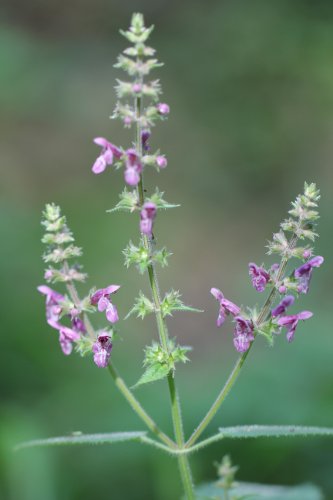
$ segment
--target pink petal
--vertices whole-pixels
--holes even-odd
[[[108,299],[108,298],[103,295],[99,300],[98,303],[98,311],[102,312],[102,311],[106,310],[108,306],[110,303]]]
[[[106,161],[105,160],[104,155],[100,155],[96,160],[92,167],[92,170],[94,174],[98,174],[102,173],[105,169],[107,165]]]
[[[119,319],[117,309],[112,303],[109,303],[109,304],[106,310],[106,317],[108,321],[112,323],[116,323]]]

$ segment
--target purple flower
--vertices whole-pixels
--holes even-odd
[[[93,173],[98,174],[102,173],[105,169],[107,165],[112,165],[114,156],[119,159],[122,155],[121,150],[116,146],[111,143],[106,139],[101,137],[94,138],[94,143],[102,147],[102,151],[100,155],[96,160],[92,168]]]
[[[59,324],[54,326],[59,332],[59,340],[60,346],[64,354],[67,355],[71,354],[73,348],[72,343],[80,339],[80,333],[77,332],[72,329],[65,326]]]
[[[324,258],[321,256],[315,256],[307,262],[295,270],[294,273],[295,278],[298,280],[298,292],[304,294],[308,293],[309,288],[309,284],[312,276],[312,269],[315,267],[320,267],[324,261]]]
[[[167,160],[164,156],[160,155],[156,157],[156,163],[158,167],[158,168],[162,168],[162,169],[166,167],[168,162],[167,161]]]
[[[291,306],[294,302],[295,298],[291,295],[287,295],[289,296],[285,296],[277,306],[271,311],[272,317],[276,317],[281,315],[285,313],[286,309]]]
[[[94,361],[97,366],[101,368],[107,367],[111,353],[112,349],[112,344],[110,336],[106,333],[102,332],[98,337],[97,341],[92,345],[92,350],[94,354]]]
[[[62,307],[61,309],[60,303],[64,301],[65,297],[52,289],[45,285],[41,285],[36,289],[41,293],[46,296],[46,317],[48,322],[52,321],[53,322],[58,322],[61,313]]]
[[[289,315],[281,317],[278,321],[278,325],[287,328],[287,333],[286,337],[289,343],[293,340],[296,328],[299,320],[305,320],[313,316],[313,313],[309,311],[303,311],[295,315]]]
[[[270,276],[268,272],[262,267],[257,266],[255,263],[249,263],[249,273],[252,280],[252,284],[255,289],[259,292],[263,292],[264,291],[267,284],[270,280]]]
[[[219,301],[220,307],[219,314],[217,320],[217,326],[219,327],[224,323],[226,315],[231,314],[236,317],[240,312],[240,308],[236,305],[224,297],[223,293],[218,289],[216,288],[212,288],[211,290],[211,294]]]
[[[119,319],[117,309],[115,305],[111,303],[110,299],[110,295],[115,293],[119,290],[120,286],[116,285],[112,285],[98,290],[91,296],[90,301],[92,305],[97,305],[97,307],[100,312],[105,311],[107,320],[112,323],[116,323]]]
[[[162,115],[168,115],[170,111],[170,108],[168,104],[164,103],[160,103],[158,104],[157,105],[157,111]]]
[[[156,216],[157,209],[156,205],[152,202],[146,202],[143,206],[140,215],[140,229],[141,233],[145,234],[151,237],[152,233],[153,226],[153,222]]]
[[[72,309],[70,316],[71,315],[72,329],[59,323],[62,309],[60,303],[65,300],[65,297],[57,292],[46,286],[43,285],[38,287],[38,291],[46,296],[46,315],[48,324],[59,332],[59,342],[62,350],[65,355],[69,355],[72,351],[72,343],[80,339],[80,333],[87,333],[83,322],[79,317],[79,311],[76,309]]]
[[[252,321],[246,319],[241,316],[236,316],[235,318],[236,324],[234,332],[234,337],[233,342],[236,349],[239,353],[246,352],[249,348],[251,343],[254,339],[254,327]]]
[[[147,130],[143,130],[141,134],[142,147],[144,151],[149,151],[150,149],[150,145],[149,147],[148,141],[151,135],[150,130],[146,129]]]
[[[80,333],[86,333],[86,328],[84,323],[80,317],[78,316],[74,316],[71,321],[72,323],[72,327],[73,331]]]
[[[139,155],[137,153],[135,149],[131,148],[126,151],[126,157],[127,157],[125,170],[124,174],[125,182],[131,186],[135,186],[139,183],[140,179],[140,175],[142,171],[142,165],[140,161]]]

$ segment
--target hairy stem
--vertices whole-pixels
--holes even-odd
[[[184,444],[184,437],[182,420],[179,400],[176,388],[173,374],[169,372],[168,378],[168,382],[171,401],[171,407],[174,430],[176,442],[179,448],[183,448]],[[189,461],[186,455],[178,455],[178,463],[183,486],[187,499],[191,500],[195,498],[194,494],[192,476]]]
[[[117,387],[131,406],[134,411],[154,434],[169,447],[174,448],[177,446],[163,431],[162,432],[154,421],[144,409],[120,376],[111,362],[109,362],[108,369]],[[68,292],[75,306],[78,308],[80,307],[80,299],[74,283],[70,281],[67,285]],[[96,339],[96,334],[92,325],[87,315],[84,313],[83,319],[87,332],[92,339]],[[68,268],[67,262],[64,266]]]
[[[152,262],[148,267],[148,273],[154,304],[158,333],[161,344],[167,353],[169,349],[168,342],[168,331],[161,310],[161,302],[157,276]],[[173,373],[169,373],[168,378],[168,382],[171,404],[171,411],[174,429],[175,438],[178,448],[184,448],[184,442],[183,426],[181,414],[180,406]],[[194,492],[191,471],[188,459],[186,455],[178,455],[178,461],[181,478],[186,496],[188,500],[194,500]],[[136,149],[141,158],[142,154],[142,146],[140,117],[141,113],[141,100],[138,96],[135,100],[136,122]],[[141,174],[138,186],[139,201],[141,206],[144,204],[145,200],[143,177]],[[152,246],[150,241],[146,235],[142,235],[145,247],[150,256],[152,252]]]
[[[194,444],[205,429],[209,424],[226,398],[237,379],[254,342],[252,342],[248,350],[242,354],[236,362],[225,384],[211,407],[201,422],[195,430],[185,445],[187,448]],[[270,313],[271,306],[276,297],[277,293],[276,287],[272,289],[259,314],[256,323],[257,327],[261,325],[267,318]],[[288,255],[281,260],[276,279],[277,283],[282,277],[290,257]],[[295,234],[290,240],[289,245],[289,249],[292,249],[295,245],[297,241],[297,237]]]
[[[158,426],[142,407],[141,405],[127,386],[121,377],[120,377],[115,368],[110,362],[108,368],[111,375],[117,387],[122,393],[132,408],[137,414],[145,423],[150,430],[165,443],[168,447],[175,448],[175,444],[164,432],[160,430]]]

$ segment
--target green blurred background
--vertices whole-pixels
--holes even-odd
[[[317,251],[326,257],[325,267],[315,272],[310,296],[302,297],[296,309],[313,309],[315,318],[299,327],[294,343],[288,345],[282,335],[272,350],[259,339],[235,388],[209,429],[213,431],[222,425],[261,423],[332,426],[332,266],[330,258],[332,243],[333,3],[323,0],[251,0],[190,1],[50,0],[3,0],[1,7],[0,56],[1,272],[1,323],[0,498],[5,500],[176,499],[181,494],[177,466],[173,459],[136,444],[11,452],[13,444],[22,440],[81,432],[103,432],[144,429],[142,424],[129,410],[106,372],[95,367],[90,359],[62,356],[55,333],[45,323],[43,298],[35,291],[43,277],[40,213],[46,201],[61,204],[79,245],[84,248],[83,262],[90,276],[88,286],[121,283],[123,287],[116,299],[123,317],[141,288],[147,292],[147,282],[133,270],[125,271],[121,252],[130,238],[137,239],[137,220],[125,214],[105,214],[116,203],[123,184],[122,174],[111,172],[97,178],[89,171],[98,151],[91,138],[101,135],[127,147],[132,139],[130,133],[108,119],[115,105],[114,81],[124,76],[112,67],[119,52],[127,45],[117,31],[128,26],[132,11],[142,11],[148,23],[157,25],[151,41],[165,67],[158,71],[171,112],[169,121],[156,127],[150,144],[167,155],[170,165],[158,176],[153,174],[147,183],[166,191],[166,199],[183,207],[157,216],[157,239],[174,253],[168,269],[160,272],[162,289],[179,288],[186,302],[206,311],[200,315],[180,313],[168,324],[181,343],[194,345],[190,364],[177,370],[186,431],[191,432],[215,397],[237,356],[231,345],[231,324],[218,331],[215,326],[217,304],[208,292],[213,285],[221,288],[234,302],[253,305],[262,299],[251,287],[247,272],[248,261],[263,262],[266,242],[286,214],[290,202],[302,189],[304,180],[317,182],[322,191],[320,234]],[[333,442],[324,439],[221,442],[191,457],[196,482],[215,478],[214,462],[228,452],[240,468],[239,479],[288,485],[311,481],[321,486],[327,499],[333,498]],[[143,347],[155,335],[154,321],[131,320],[120,324],[122,338],[113,351],[113,359],[131,385],[140,377]],[[139,398],[167,432],[171,431],[167,390],[164,382],[136,391]]]

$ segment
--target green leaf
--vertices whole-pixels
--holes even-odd
[[[88,434],[74,433],[70,436],[64,436],[45,439],[40,439],[24,442],[17,445],[15,449],[17,451],[25,448],[51,446],[66,445],[89,444],[103,444],[127,441],[140,440],[140,438],[146,436],[147,433],[143,431],[134,432],[120,432],[100,434]]]
[[[163,267],[166,267],[168,264],[168,258],[172,255],[164,246],[162,249],[154,252],[152,256],[152,260],[158,263]]]
[[[152,202],[156,205],[158,209],[163,209],[176,208],[182,206],[178,204],[172,204],[163,199],[164,194],[165,193],[158,190],[160,189],[156,188],[155,192],[151,197],[147,198],[147,201],[151,201]]]
[[[135,385],[133,388],[135,388],[143,384],[163,379],[164,378],[168,375],[170,371],[170,367],[168,364],[164,363],[154,363],[148,367],[139,380]]]
[[[142,291],[139,291],[139,296],[135,301],[134,305],[127,315],[125,316],[125,320],[129,318],[132,314],[136,313],[138,319],[139,318],[144,319],[145,316],[154,312],[155,308],[154,309],[154,304],[144,295]]]
[[[132,212],[135,210],[139,208],[139,200],[138,195],[136,191],[130,191],[125,187],[124,191],[119,195],[120,199],[120,200],[117,205],[113,208],[106,211],[109,213],[120,211]]]
[[[333,428],[296,426],[275,426],[253,425],[241,426],[218,428],[222,438],[247,438],[270,437],[304,436],[333,436]]]
[[[181,299],[180,300],[181,295],[178,291],[172,290],[166,294],[161,304],[161,311],[164,318],[169,315],[172,316],[172,311],[184,311],[199,312],[203,312],[203,311],[184,304]]]
[[[324,500],[321,492],[316,486],[309,484],[305,484],[294,486],[285,486],[267,485],[252,483],[239,482],[236,487],[233,488],[228,491],[229,498],[236,500],[287,500]],[[225,500],[224,490],[219,485],[219,481],[205,484],[196,488],[196,500]]]

